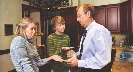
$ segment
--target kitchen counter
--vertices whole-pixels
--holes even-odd
[[[116,52],[115,59],[112,66],[112,72],[133,72],[133,62],[129,62],[120,60],[120,55],[123,51],[123,48],[118,46],[114,46],[112,47],[116,49]]]

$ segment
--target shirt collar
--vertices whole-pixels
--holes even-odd
[[[87,28],[84,30],[88,30],[95,24],[96,24],[95,20],[90,24],[89,24]]]

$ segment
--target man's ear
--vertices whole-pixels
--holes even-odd
[[[89,10],[87,13],[86,13],[89,18],[91,17],[91,14]]]

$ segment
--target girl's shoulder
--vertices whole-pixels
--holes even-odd
[[[24,38],[20,36],[16,36],[12,41],[13,42],[24,42],[26,40]]]

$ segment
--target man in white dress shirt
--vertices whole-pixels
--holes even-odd
[[[76,8],[77,14],[77,21],[79,22],[81,26],[85,28],[85,31],[81,39],[80,43],[80,47],[78,52],[77,53],[77,57],[79,58],[75,59],[70,57],[72,57],[70,52],[67,53],[67,56],[72,59],[66,63],[73,67],[78,67],[80,72],[108,72],[103,69],[102,68],[108,64],[111,60],[112,37],[110,31],[104,27],[104,26],[97,23],[96,23],[94,19],[95,11],[94,7],[90,4],[84,4]]]

